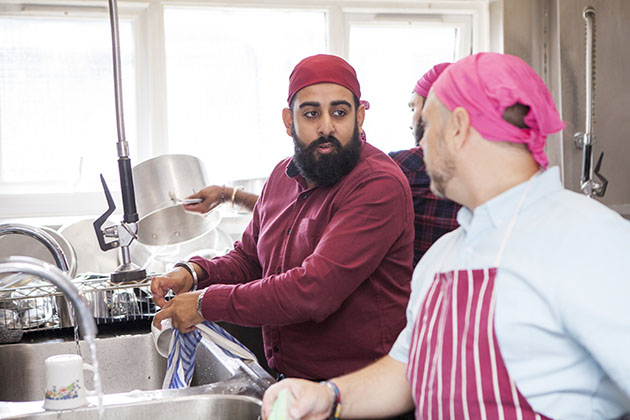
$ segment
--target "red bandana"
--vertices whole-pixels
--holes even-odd
[[[348,89],[359,99],[361,98],[360,86],[354,69],[344,60],[336,56],[320,54],[306,58],[296,65],[290,76],[288,103],[290,103],[296,93],[303,88],[312,85],[320,83],[332,83],[340,85]]]

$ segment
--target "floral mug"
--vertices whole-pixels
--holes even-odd
[[[49,357],[45,360],[45,383],[44,408],[48,410],[63,410],[76,408],[87,404],[86,394],[93,394],[93,391],[86,391],[83,371],[88,370],[94,372],[92,366],[84,362],[80,355],[72,354],[62,354]]]

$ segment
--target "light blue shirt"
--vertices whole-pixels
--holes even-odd
[[[630,275],[630,222],[597,201],[564,189],[561,184],[558,167],[554,167],[534,177],[499,265],[496,280],[495,331],[505,365],[519,390],[535,411],[555,419],[611,419],[630,411]],[[419,306],[437,271],[492,267],[509,223],[528,183],[522,183],[471,211],[463,207],[457,215],[461,227],[439,239],[422,258],[414,271],[410,301],[407,310],[407,324],[392,348],[390,357],[407,364],[412,331]]]

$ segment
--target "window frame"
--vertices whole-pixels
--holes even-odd
[[[135,44],[135,65],[137,133],[127,133],[127,141],[137,141],[138,156],[130,156],[133,165],[153,156],[168,153],[168,139],[165,36],[164,31],[164,7],[238,7],[276,9],[325,10],[327,18],[327,44],[329,53],[348,58],[349,33],[351,23],[384,20],[412,20],[416,22],[448,22],[461,26],[462,39],[460,56],[489,50],[490,44],[489,11],[489,0],[400,1],[390,0],[313,0],[304,6],[300,0],[249,0],[131,1],[123,0],[118,2],[119,16],[132,21]],[[106,204],[103,192],[46,193],[8,193],[0,181],[0,220],[32,218],[48,218],[77,216],[90,217],[99,215],[105,211]],[[0,4],[0,16],[31,17],[88,18],[100,17],[109,20],[107,2],[83,0],[38,0],[27,5],[9,0]],[[117,206],[117,214],[122,211],[119,190],[119,180],[109,180],[109,186]],[[112,148],[116,147],[116,139],[112,139]]]

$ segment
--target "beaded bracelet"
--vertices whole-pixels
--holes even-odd
[[[220,198],[220,202],[221,204],[225,202],[225,185],[223,185],[221,189]]]
[[[330,381],[322,381],[321,383],[325,385],[334,392],[334,399],[328,420],[337,420],[340,418],[342,405],[341,402],[341,396],[340,391],[338,387],[334,382]]]

